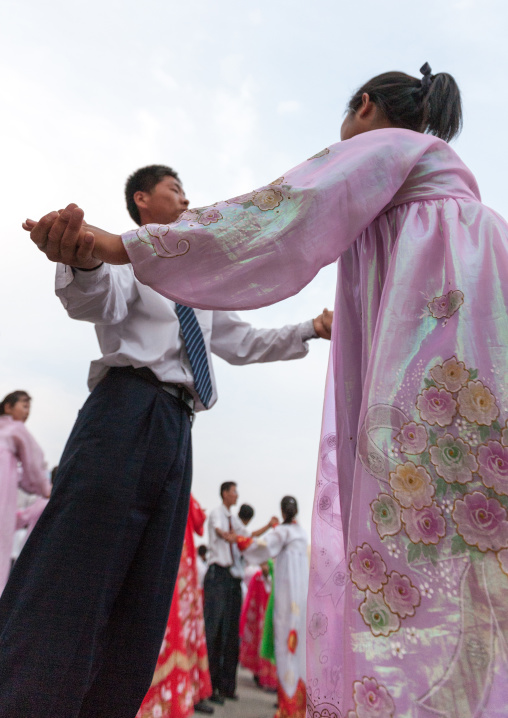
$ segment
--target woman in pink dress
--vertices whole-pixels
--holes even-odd
[[[339,259],[337,293],[315,496],[307,628],[307,696],[310,715],[355,718],[505,718],[508,701],[508,367],[508,224],[483,204],[475,177],[448,144],[461,127],[460,93],[451,75],[433,74],[426,63],[419,78],[392,71],[368,80],[351,98],[341,132],[342,142],[329,146],[260,189],[212,206],[188,210],[170,226],[152,225],[118,236],[67,227],[68,218],[47,217],[33,232],[33,240],[44,250],[48,224],[54,223],[50,254],[65,231],[65,244],[74,240],[79,262],[91,255],[115,263],[132,262],[137,278],[173,300],[206,309],[250,309],[273,303],[300,291],[322,267]],[[69,208],[73,222],[80,219],[80,211]]]
[[[16,528],[17,494],[18,485],[28,492],[49,498],[51,487],[47,473],[42,451],[24,424],[29,415],[31,398],[25,391],[15,391],[4,398],[0,405],[0,594],[3,590],[9,575],[14,535]]]

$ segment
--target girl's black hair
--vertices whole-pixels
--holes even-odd
[[[0,404],[0,415],[5,415],[5,405],[14,406],[19,400],[27,399],[31,402],[31,397],[26,391],[22,390],[17,390],[5,396],[5,397]]]
[[[355,112],[360,108],[363,94],[367,93],[369,97],[384,114],[393,126],[434,135],[448,142],[460,133],[462,126],[462,106],[459,88],[453,77],[447,73],[438,73],[433,76],[427,62],[420,70],[423,74],[423,78],[416,78],[401,72],[388,72],[374,77],[357,90],[350,100],[348,107],[349,112]]]
[[[294,518],[298,512],[298,507],[297,502],[295,498],[291,496],[285,496],[281,501],[281,510],[284,519],[283,524],[291,523]]]

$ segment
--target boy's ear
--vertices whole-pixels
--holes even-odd
[[[133,196],[133,199],[135,203],[138,208],[146,208],[147,204],[147,195],[149,194],[143,191],[136,191]]]

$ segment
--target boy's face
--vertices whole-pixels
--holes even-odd
[[[161,224],[168,224],[177,220],[180,215],[187,209],[189,202],[186,197],[183,189],[178,180],[170,176],[166,176],[157,184],[151,192],[139,192],[135,197],[140,213],[142,224],[154,223]]]

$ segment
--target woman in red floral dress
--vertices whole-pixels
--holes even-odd
[[[208,663],[203,614],[202,594],[198,584],[193,532],[203,535],[203,528],[206,515],[192,495],[179,570],[167,626],[151,686],[138,713],[136,718],[186,718],[194,713],[194,706],[211,695],[212,691]]]
[[[261,687],[271,689],[277,689],[277,678],[276,667],[271,661],[261,657],[260,652],[264,626],[265,612],[271,590],[271,584],[268,563],[263,563],[260,569],[252,577],[249,584],[248,591],[242,609],[240,624],[241,647],[240,652],[240,664],[251,671],[257,684]]]

